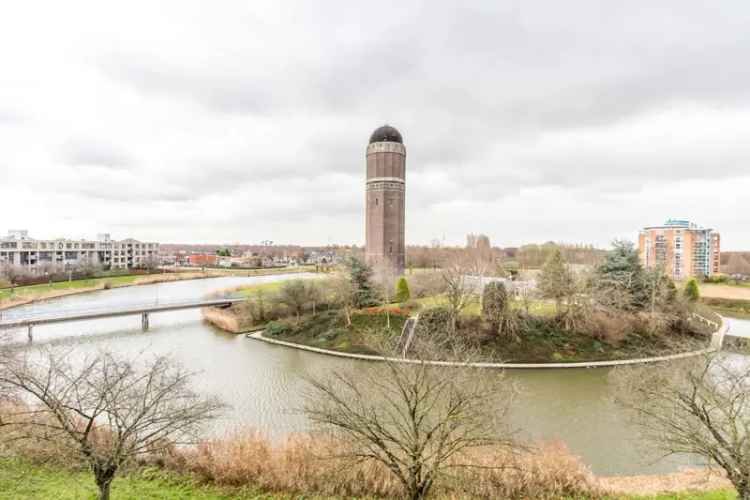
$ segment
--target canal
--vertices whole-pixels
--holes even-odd
[[[360,370],[368,370],[368,362],[355,362],[273,345],[222,332],[202,322],[199,309],[152,314],[150,331],[142,333],[138,316],[39,326],[34,329],[35,343],[31,348],[47,344],[69,346],[82,353],[93,352],[103,348],[131,356],[150,356],[168,353],[199,374],[195,379],[196,389],[219,396],[231,407],[211,430],[218,435],[239,427],[254,427],[273,438],[309,428],[305,417],[295,410],[300,407],[306,377],[323,375],[333,370],[350,367]],[[557,370],[515,370],[507,372],[508,379],[517,382],[521,389],[512,412],[513,423],[528,440],[562,441],[597,474],[612,475],[668,472],[691,463],[687,457],[654,463],[643,457],[638,436],[611,403],[612,388],[608,381],[608,369],[563,369]],[[5,314],[96,308],[109,305],[118,307],[149,302],[166,302],[201,298],[218,289],[246,284],[267,282],[284,279],[289,276],[267,276],[263,277],[232,277],[175,282],[122,288],[71,296],[21,307]],[[750,333],[750,321],[730,320],[733,331]],[[17,330],[18,340],[25,339],[25,331]]]

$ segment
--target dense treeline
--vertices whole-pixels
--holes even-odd
[[[721,273],[733,275],[735,274],[750,275],[750,252],[722,252],[721,257]]]

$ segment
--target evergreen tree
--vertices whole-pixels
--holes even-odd
[[[396,302],[401,303],[407,302],[410,298],[410,292],[408,284],[406,278],[402,276],[397,282],[395,300]]]
[[[605,305],[626,310],[635,310],[644,309],[650,302],[650,296],[647,284],[648,280],[645,272],[641,264],[639,256],[632,242],[616,240],[613,244],[614,248],[607,255],[604,261],[597,269],[594,286],[597,292],[597,299]]]
[[[544,298],[552,299],[555,301],[557,314],[560,315],[562,311],[562,303],[570,298],[575,292],[575,281],[573,275],[563,257],[559,248],[555,248],[542,269],[538,282],[538,289]]]
[[[371,307],[379,304],[378,296],[375,286],[372,281],[373,270],[364,262],[356,257],[351,256],[346,263],[355,297],[355,308]]]
[[[700,292],[698,282],[695,278],[690,278],[687,282],[684,289],[683,293],[686,298],[691,302],[697,302],[700,297]]]

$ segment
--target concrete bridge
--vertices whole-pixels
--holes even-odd
[[[242,298],[222,298],[220,299],[196,300],[178,302],[138,304],[132,304],[122,308],[110,307],[82,310],[65,310],[57,311],[53,314],[47,313],[42,313],[13,316],[9,318],[0,320],[0,329],[27,328],[29,341],[33,341],[33,327],[39,325],[98,319],[122,316],[131,316],[140,315],[143,332],[149,329],[149,314],[155,313],[206,307],[228,307],[235,303],[246,301]]]

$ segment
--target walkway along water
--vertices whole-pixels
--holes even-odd
[[[73,348],[76,357],[105,348],[134,358],[168,354],[198,373],[194,385],[199,391],[218,395],[232,407],[216,424],[211,431],[219,435],[238,427],[253,427],[277,440],[290,433],[309,429],[309,421],[297,411],[303,404],[301,396],[306,387],[304,377],[322,376],[341,369],[367,370],[372,364],[248,340],[244,336],[225,333],[202,322],[200,310],[162,312],[153,317],[148,332],[142,332],[140,325],[127,317],[45,325],[35,327],[33,344],[24,348],[33,350],[47,344]],[[528,439],[561,440],[599,475],[620,475],[669,472],[692,462],[686,457],[652,464],[640,455],[638,437],[611,401],[611,387],[608,380],[609,368],[595,370],[550,369],[546,370],[509,370],[504,375],[522,388],[512,409],[511,422]],[[107,307],[125,307],[136,304],[193,300],[206,297],[215,290],[250,283],[260,283],[284,279],[283,275],[248,278],[225,278],[177,282],[101,291],[23,306],[13,313],[51,314],[61,308],[76,309]],[[750,321],[731,320],[731,332],[750,330]],[[18,331],[20,343],[26,344],[25,331]]]

